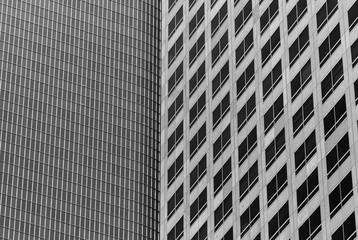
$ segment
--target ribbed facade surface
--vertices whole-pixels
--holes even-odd
[[[2,0],[0,4],[0,238],[12,240],[35,239],[109,239],[138,240],[159,238],[159,192],[160,82],[160,28],[161,2],[156,0],[104,1],[81,0],[71,1]]]
[[[235,240],[283,239],[299,240],[312,239],[347,240],[357,239],[358,212],[358,121],[358,2],[353,0],[169,0],[162,3],[162,54],[161,195],[161,240]]]

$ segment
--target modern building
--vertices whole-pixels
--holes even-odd
[[[353,0],[171,0],[162,2],[162,87],[161,186],[161,240],[225,240],[240,239],[247,240],[270,239],[296,240],[313,239],[356,239],[358,223],[358,123],[358,2]]]
[[[132,0],[128,1],[58,0],[1,0],[0,5],[0,238],[10,240],[39,239],[115,239],[131,240],[159,239],[160,115],[160,32],[161,0]]]

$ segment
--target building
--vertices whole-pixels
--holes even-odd
[[[3,0],[0,4],[0,182],[0,238],[9,240],[38,239],[121,239],[126,240],[159,239],[159,179],[160,162],[159,158],[160,116],[160,26],[161,2],[156,0],[100,1],[83,0],[79,1],[65,1]]]
[[[298,240],[307,239],[356,239],[358,193],[357,189],[358,151],[358,109],[356,105],[358,101],[358,2],[352,0],[170,0],[163,1],[162,36],[162,95],[161,192],[161,239],[176,240],[223,240],[240,239],[247,240],[270,239]]]

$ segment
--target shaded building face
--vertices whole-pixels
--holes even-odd
[[[358,1],[316,0],[170,0],[163,2],[162,36],[163,42],[162,66],[163,80],[162,90],[161,195],[161,240],[261,240],[289,239],[294,240],[319,239],[357,239],[357,149],[358,129],[357,125],[358,81]]]
[[[19,1],[5,0],[0,3],[0,199],[0,237],[7,239],[158,239],[159,229],[158,199],[160,117],[159,113],[160,65],[160,1],[35,1],[29,0]]]

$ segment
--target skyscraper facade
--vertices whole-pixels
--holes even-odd
[[[358,122],[357,106],[358,100],[358,2],[353,0],[171,0],[163,2],[162,35],[162,107],[161,180],[161,240],[225,240],[240,239],[249,240],[270,239],[300,240],[311,239],[356,239],[357,218]]]
[[[126,240],[159,239],[159,212],[160,84],[160,26],[161,2],[156,0],[98,1],[85,0],[67,1],[3,0],[0,4],[0,239],[121,239]]]

